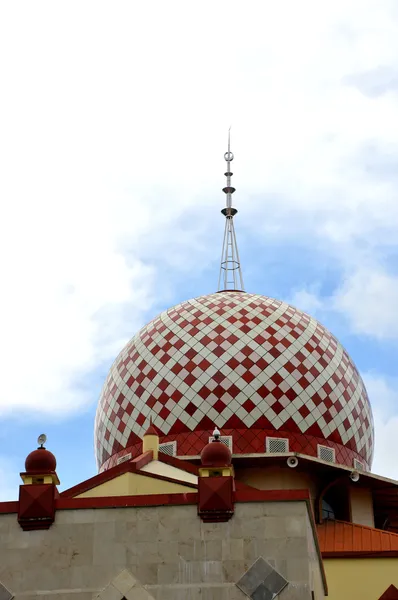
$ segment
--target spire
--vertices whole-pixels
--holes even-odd
[[[224,158],[227,163],[227,170],[225,174],[227,179],[226,184],[223,190],[226,195],[226,207],[221,212],[226,218],[224,237],[222,251],[221,262],[218,286],[218,291],[229,290],[244,290],[244,286],[241,269],[237,244],[233,220],[238,211],[232,207],[232,195],[235,191],[235,188],[231,186],[231,178],[233,174],[231,171],[231,163],[234,158],[234,156],[230,149],[230,128],[228,134],[228,151],[224,154]]]

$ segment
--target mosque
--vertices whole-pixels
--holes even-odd
[[[103,386],[95,420],[95,446],[98,474],[60,493],[55,457],[45,446],[45,435],[26,459],[18,501],[0,503],[0,600],[240,600],[398,600],[398,482],[371,473],[374,440],[373,416],[367,393],[357,367],[337,339],[314,318],[280,300],[245,292],[235,233],[231,163],[234,158],[228,142],[225,194],[225,231],[218,292],[174,305],[151,321],[132,338],[116,359]]]

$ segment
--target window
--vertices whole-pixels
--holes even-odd
[[[350,500],[348,488],[350,486],[338,484],[340,485],[333,485],[326,493],[323,498],[321,507],[322,513],[322,518],[325,519],[334,520],[333,519],[350,522],[351,521],[350,508]]]
[[[354,458],[353,463],[354,468],[358,471],[364,471],[364,464],[360,461],[358,459]]]
[[[167,455],[172,456],[176,456],[177,452],[177,444],[176,440],[171,442],[167,442],[160,444],[159,445],[159,452],[161,452]]]
[[[232,454],[232,436],[220,436],[219,439],[219,441],[227,446],[231,452]],[[209,439],[209,443],[213,441],[214,439],[214,437],[210,437]]]
[[[334,520],[335,516],[334,511],[330,504],[324,499],[322,501],[322,520]]]
[[[319,458],[324,461],[329,462],[335,462],[335,452],[334,448],[329,447],[321,445],[318,445],[318,458]]]
[[[289,440],[286,438],[276,438],[266,437],[266,452],[271,453],[285,453],[289,452]]]
[[[216,471],[212,470],[211,469],[209,477],[210,476],[211,477],[218,477],[222,476],[222,471]]]

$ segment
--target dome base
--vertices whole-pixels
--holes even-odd
[[[323,438],[303,433],[292,434],[291,432],[259,429],[222,429],[222,437],[232,437],[232,455],[266,454],[266,438],[288,439],[288,452],[295,452],[309,456],[319,458],[318,446],[327,447],[334,451],[335,463],[355,468],[354,461],[359,461],[363,466],[365,470],[371,470],[363,457],[356,452],[337,442],[327,441]],[[181,457],[199,457],[204,447],[209,441],[209,431],[198,431],[167,436],[159,436],[160,445],[165,443],[176,442],[176,456]],[[101,467],[100,472],[105,471],[115,466],[124,455],[130,454],[134,457],[140,455],[142,450],[142,443],[138,442],[122,450],[107,459]]]

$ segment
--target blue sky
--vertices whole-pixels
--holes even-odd
[[[0,499],[16,498],[24,460],[42,431],[48,435],[48,446],[56,455],[63,489],[94,474],[93,425],[97,400],[109,366],[128,339],[146,322],[163,309],[185,299],[216,290],[223,229],[222,209],[227,132],[231,122],[237,230],[246,290],[287,300],[318,318],[341,340],[358,366],[367,384],[376,422],[375,472],[398,479],[395,441],[398,434],[398,178],[398,11],[395,1],[277,2],[201,2],[200,7],[184,2],[110,3],[9,3],[0,8],[0,75],[4,92],[0,101],[0,156],[3,172],[0,182],[0,270],[3,279],[0,300]]]

